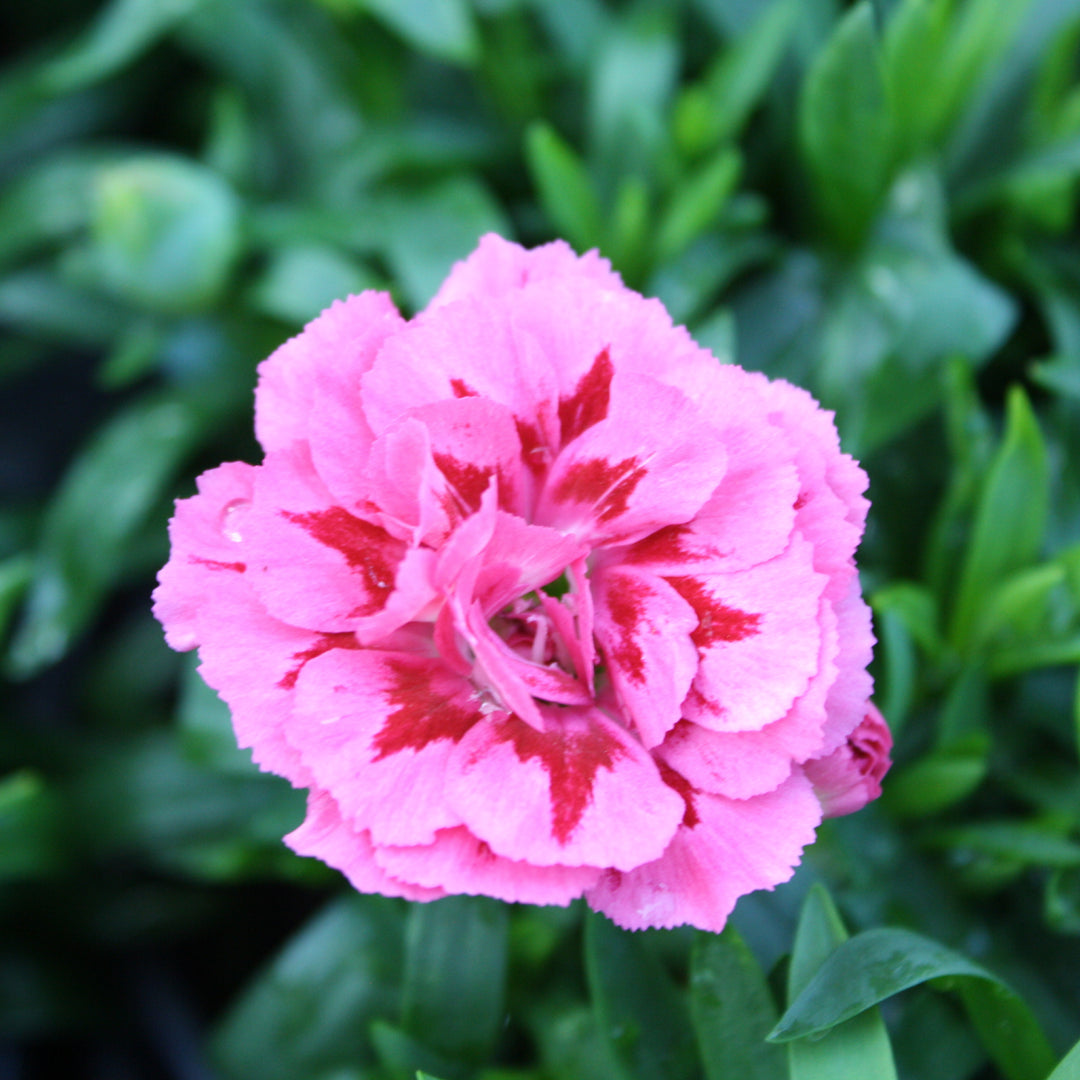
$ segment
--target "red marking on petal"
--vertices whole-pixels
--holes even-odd
[[[197,556],[189,556],[188,561],[192,564],[200,565],[215,571],[226,570],[242,573],[246,571],[246,564],[242,562],[227,562],[205,558]]]
[[[548,465],[548,450],[542,439],[538,427],[519,418],[515,417],[515,423],[522,449],[521,456],[524,463],[537,477],[542,476]]]
[[[459,677],[432,671],[431,666],[414,664],[403,660],[389,660],[387,665],[395,680],[386,696],[389,704],[398,706],[387,716],[382,728],[373,740],[372,745],[376,752],[375,761],[407,749],[419,751],[434,741],[447,739],[457,744],[482,716],[478,706],[462,704],[460,699],[467,684]]]
[[[341,553],[351,569],[359,570],[371,599],[349,614],[357,617],[369,615],[383,608],[394,587],[397,565],[404,553],[405,545],[392,537],[380,527],[355,517],[342,508],[335,506],[326,510],[301,513],[282,511],[282,516],[301,527],[318,542]]]
[[[615,370],[610,359],[609,348],[605,347],[597,356],[592,367],[581,379],[571,396],[560,399],[558,412],[561,425],[561,438],[564,445],[607,416],[610,396],[610,383]]]
[[[639,686],[645,683],[644,654],[636,638],[636,631],[645,615],[647,598],[651,592],[639,582],[621,575],[619,587],[608,590],[606,597],[607,607],[613,622],[619,628],[619,643],[609,650],[609,662],[617,665]]]
[[[292,655],[292,660],[296,662],[296,666],[290,669],[277,683],[279,689],[292,690],[295,686],[301,671],[308,662],[336,648],[357,649],[361,647],[353,634],[347,633],[329,633],[321,635],[313,645]]]
[[[674,790],[684,799],[685,811],[682,824],[689,828],[693,828],[701,821],[696,809],[695,802],[693,796],[698,792],[687,779],[666,763],[658,760],[657,763],[663,782]]]
[[[494,470],[489,467],[481,467],[469,462],[462,462],[445,453],[434,453],[433,457],[437,466],[457,492],[464,504],[473,512],[479,509],[482,496],[487,487]]]
[[[569,468],[553,491],[553,498],[560,500],[595,504],[598,520],[602,522],[618,516],[626,511],[629,498],[647,472],[635,456],[623,460],[613,465],[604,459],[596,458],[576,463]]]
[[[795,501],[793,507],[796,512],[802,509],[809,500],[808,494],[804,492],[800,492]]]
[[[616,738],[598,726],[590,724],[585,730],[551,730],[540,733],[511,713],[499,727],[496,735],[503,741],[511,743],[518,758],[523,763],[535,758],[548,774],[553,837],[562,844],[566,844],[592,801],[596,773],[601,767],[611,771],[618,759],[625,756],[627,751]]]
[[[760,614],[746,612],[726,606],[707,591],[700,581],[690,577],[670,577],[666,579],[693,608],[700,624],[691,635],[692,641],[700,648],[705,648],[717,642],[734,642],[758,634],[761,618]]]
[[[455,398],[462,398],[466,397],[479,396],[477,392],[462,380],[458,378],[450,378],[450,385]]]
[[[684,524],[665,526],[639,541],[629,548],[626,554],[626,563],[675,563],[692,560],[695,555],[682,546],[682,538],[691,531],[691,526]]]

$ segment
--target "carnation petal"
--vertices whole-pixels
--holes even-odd
[[[694,404],[680,392],[644,376],[617,375],[611,382],[609,407],[605,419],[588,427],[561,452],[551,469],[536,511],[536,521],[598,544],[631,542],[669,524],[689,521],[706,502],[723,477],[727,457],[719,435]]]
[[[309,793],[307,815],[303,823],[284,838],[284,842],[299,855],[317,858],[328,865],[341,871],[358,891],[421,901],[437,899],[448,894],[443,888],[427,888],[395,879],[381,868],[375,860],[375,852],[367,832],[352,827],[342,816],[332,796],[327,792],[314,789]]]
[[[740,895],[761,889],[771,889],[790,878],[805,846],[812,841],[822,813],[811,784],[797,771],[775,790],[743,801],[697,792],[688,792],[687,824],[683,824],[661,858],[628,872],[608,871],[585,896],[590,905],[626,929],[667,928],[689,923],[707,931],[720,932]]]
[[[807,688],[819,665],[821,634],[818,600],[828,579],[813,570],[811,546],[797,536],[784,554],[758,567],[732,573],[671,577],[666,579],[696,611],[700,623],[692,635],[700,656],[699,670],[684,707],[684,716],[716,731],[754,730],[782,717]]]
[[[383,529],[335,504],[315,473],[306,452],[295,444],[290,450],[268,455],[256,478],[253,506],[245,521],[244,549],[248,556],[248,572],[259,597],[273,615],[291,624],[326,631],[356,631],[371,638],[390,632],[409,621],[434,595],[429,579],[430,552],[412,548]]]
[[[381,344],[405,324],[387,293],[368,291],[333,304],[304,328],[303,332],[287,341],[260,365],[255,408],[256,434],[265,451],[287,449],[294,441],[317,441],[326,460],[337,461],[343,451],[355,453],[354,434],[367,431],[357,397],[358,378],[371,364]]]
[[[647,749],[657,745],[680,718],[682,705],[698,667],[697,649],[690,637],[699,621],[692,607],[662,578],[618,567],[596,575],[596,632],[615,691],[628,719],[632,721]]]
[[[298,679],[295,710],[286,732],[320,787],[332,792],[343,816],[356,827],[370,831],[374,842],[405,845],[431,843],[437,830],[459,824],[461,819],[448,804],[443,781],[451,751],[483,717],[480,700],[471,684],[437,660],[420,655],[363,649],[355,651],[332,650],[307,662]]]
[[[426,309],[427,314],[459,299],[484,297],[496,298],[539,281],[552,280],[567,280],[586,281],[610,290],[623,290],[621,278],[611,270],[610,262],[592,250],[579,257],[565,241],[559,240],[528,250],[491,232],[482,237],[475,252],[456,264]]]
[[[472,833],[502,856],[542,866],[615,866],[624,870],[655,857],[666,847],[683,813],[682,800],[662,781],[655,763],[636,741],[596,709],[546,707],[542,711],[546,730],[538,732],[513,715],[492,713],[487,723],[475,726],[454,750],[447,781],[449,799]]]
[[[486,895],[509,902],[565,906],[598,881],[602,872],[598,868],[581,866],[537,866],[524,861],[507,859],[495,854],[488,845],[478,840],[464,826],[440,831],[433,844],[421,846],[378,846],[375,851],[376,862],[393,877],[419,885],[445,889],[453,894]]]

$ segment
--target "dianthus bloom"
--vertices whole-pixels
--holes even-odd
[[[231,707],[237,736],[260,766],[310,790],[307,818],[286,840],[298,852],[337,866],[359,890],[424,900],[462,892],[549,905],[581,897],[625,928],[693,925],[718,931],[740,895],[787,880],[823,814],[809,770],[840,752],[868,712],[872,634],[852,561],[867,510],[862,469],[840,451],[832,419],[802,390],[719,363],[671,322],[661,304],[631,292],[594,252],[579,259],[561,242],[529,251],[490,235],[451,274],[426,311],[406,323],[385,294],[369,292],[335,304],[260,366],[255,428],[266,455],[261,465],[228,463],[201,476],[198,495],[179,503],[171,527],[172,557],[160,576],[155,608],[173,648],[200,648],[202,675]]]

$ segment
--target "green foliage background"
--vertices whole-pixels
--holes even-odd
[[[728,0],[55,0],[3,10],[11,57],[0,74],[0,635],[5,678],[0,760],[0,1075],[248,1080],[373,1080],[417,1075],[490,1080],[829,1080],[1042,1080],[1080,1077],[1080,986],[1080,786],[1076,665],[1080,656],[1080,8],[1071,0]],[[406,311],[421,308],[451,265],[488,229],[533,245],[561,234],[580,250],[598,245],[632,286],[657,297],[720,358],[806,385],[836,412],[844,443],[869,469],[874,506],[861,566],[876,617],[878,701],[896,732],[896,764],[879,805],[827,825],[791,884],[742,900],[725,934],[623,933],[579,909],[532,909],[457,898],[422,907],[351,894],[333,872],[291,856],[279,841],[302,817],[302,796],[236,752],[222,704],[162,641],[148,602],[173,497],[191,494],[196,473],[224,459],[258,460],[250,428],[254,364],[338,295],[388,287]]]

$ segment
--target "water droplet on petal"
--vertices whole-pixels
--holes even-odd
[[[222,511],[221,520],[221,530],[226,539],[237,543],[242,541],[241,525],[251,507],[251,500],[241,498],[233,500],[227,504]]]

